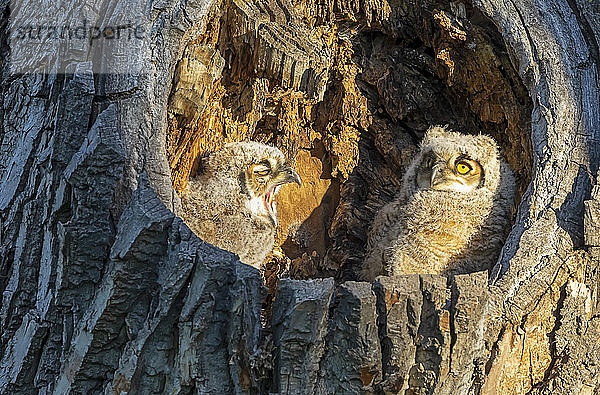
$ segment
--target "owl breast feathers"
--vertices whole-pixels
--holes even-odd
[[[182,196],[183,217],[192,231],[202,239],[220,248],[236,253],[242,262],[257,267],[262,265],[266,256],[273,248],[277,221],[275,198],[280,187],[291,182],[301,184],[298,174],[286,163],[284,155],[279,149],[256,142],[229,143],[222,149],[209,155],[201,161],[198,175],[190,179],[187,187]]]
[[[379,274],[395,275],[402,274],[459,274],[485,270],[491,267],[497,259],[507,234],[514,199],[515,181],[512,171],[500,157],[498,148],[493,138],[483,135],[468,135],[449,131],[441,127],[432,127],[423,138],[419,152],[411,163],[403,179],[402,190],[394,200],[382,208],[375,219],[369,237],[366,259],[360,276],[367,281],[371,281]]]

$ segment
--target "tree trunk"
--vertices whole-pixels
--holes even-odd
[[[588,0],[541,0],[407,1],[213,0],[208,2],[167,0],[142,7],[136,25],[148,36],[137,50],[115,47],[127,60],[91,50],[96,41],[84,40],[63,50],[45,35],[24,56],[18,49],[17,26],[39,26],[39,14],[20,4],[3,2],[0,95],[0,290],[0,390],[8,394],[53,393],[411,393],[436,394],[553,393],[600,394],[600,269],[600,188],[597,184],[600,147],[600,6]],[[400,179],[425,130],[432,124],[447,124],[466,133],[485,132],[495,137],[519,181],[519,201],[511,232],[492,271],[447,278],[429,275],[380,277],[372,284],[353,281],[364,256],[366,234],[377,210],[397,193]],[[183,189],[199,155],[244,138],[276,144],[293,161],[304,181],[302,190],[280,192],[277,246],[264,274],[194,236],[180,217],[178,192]],[[130,5],[119,1],[97,6],[68,2],[37,1],[56,27],[82,20],[104,27],[122,19]]]

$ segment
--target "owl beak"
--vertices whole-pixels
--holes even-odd
[[[286,166],[281,170],[277,176],[274,181],[276,185],[281,185],[291,183],[296,183],[300,188],[302,185],[301,178],[295,170],[290,167]]]
[[[431,177],[431,187],[435,190],[444,190],[448,181],[448,176],[445,171],[441,169],[437,166],[434,166]]]
[[[280,186],[285,184],[292,183],[296,183],[301,187],[301,180],[299,176],[290,166],[285,166],[280,169],[274,178],[273,178],[269,188],[264,198],[264,202],[265,206],[274,225],[277,226],[277,220],[275,204],[275,196],[278,191]]]
[[[443,178],[441,173],[439,170],[438,166],[434,166],[432,170],[431,178],[430,183],[432,187],[433,187],[443,181]]]
[[[444,191],[460,191],[465,182],[460,178],[455,176],[449,171],[445,169],[434,168],[432,173],[431,182],[431,187],[433,190]]]

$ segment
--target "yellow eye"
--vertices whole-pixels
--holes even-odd
[[[472,168],[468,163],[464,162],[458,162],[456,165],[456,169],[459,174],[464,175],[468,173],[472,170]]]
[[[261,165],[260,169],[254,171],[254,173],[261,177],[269,175],[271,171],[269,168],[263,167]]]

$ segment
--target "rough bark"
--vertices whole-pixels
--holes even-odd
[[[144,73],[98,74],[93,61],[70,63],[64,73],[53,73],[52,57],[42,73],[11,74],[8,41],[9,4],[3,1],[0,94],[0,392],[10,394],[51,393],[362,393],[600,393],[600,273],[600,189],[597,185],[600,120],[600,7],[585,0],[474,0],[472,4],[442,1],[409,2],[293,1],[162,1],[147,8],[146,30],[154,32],[149,48],[138,54]],[[363,257],[366,234],[376,211],[397,192],[401,175],[426,127],[442,122],[472,134],[483,130],[496,138],[519,179],[520,199],[513,227],[496,266],[491,271],[449,278],[425,275],[378,279],[372,284],[351,282]],[[258,271],[239,262],[236,256],[199,240],[177,215],[178,196],[198,156],[229,141],[250,138],[277,144],[296,165],[306,184],[297,196],[281,192],[279,245],[266,274],[273,306],[263,306],[267,290]],[[125,3],[115,0],[103,15],[70,1],[60,6],[84,14],[92,21],[108,21]],[[278,274],[288,271],[293,278],[277,282]],[[58,12],[58,24],[68,17]]]

